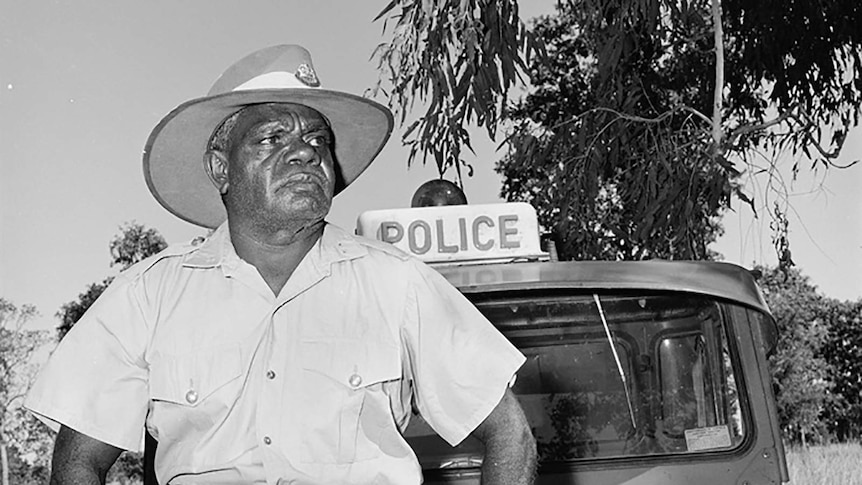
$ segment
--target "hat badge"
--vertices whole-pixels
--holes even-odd
[[[309,64],[305,63],[299,64],[295,73],[295,76],[304,84],[311,87],[318,87],[320,83],[313,69]]]

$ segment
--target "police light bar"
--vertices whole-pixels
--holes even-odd
[[[460,205],[367,211],[358,216],[357,234],[387,242],[427,262],[446,262],[482,260],[547,259],[547,254],[541,251],[537,217],[534,208],[525,202],[476,205]]]

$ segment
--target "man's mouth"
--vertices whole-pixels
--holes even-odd
[[[311,172],[296,172],[284,177],[278,184],[277,189],[282,189],[291,186],[313,185],[321,187],[325,186],[325,181],[321,175]]]

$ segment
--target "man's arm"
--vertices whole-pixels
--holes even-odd
[[[50,485],[104,485],[107,472],[116,460],[123,450],[89,437],[63,425],[57,436],[54,447]]]
[[[507,389],[500,402],[486,419],[471,433],[485,444],[485,453],[482,468],[482,485],[510,484],[529,485],[535,482],[537,458],[535,441],[523,411],[510,389]]]

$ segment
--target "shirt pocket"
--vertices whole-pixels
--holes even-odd
[[[301,400],[300,413],[302,447],[301,458],[302,462],[327,463],[350,463],[378,457],[379,453],[374,436],[379,430],[360,429],[361,415],[379,416],[391,422],[391,413],[383,384],[401,378],[401,366],[399,350],[394,344],[354,339],[327,339],[323,340],[305,340],[300,343],[301,387]],[[367,417],[361,422],[368,423]]]
[[[150,396],[153,403],[151,410],[152,415],[148,421],[154,425],[158,434],[174,439],[183,436],[188,437],[210,427],[223,420],[239,396],[242,386],[242,361],[239,347],[230,346],[186,355],[173,355],[161,354],[152,361],[150,368]]]

